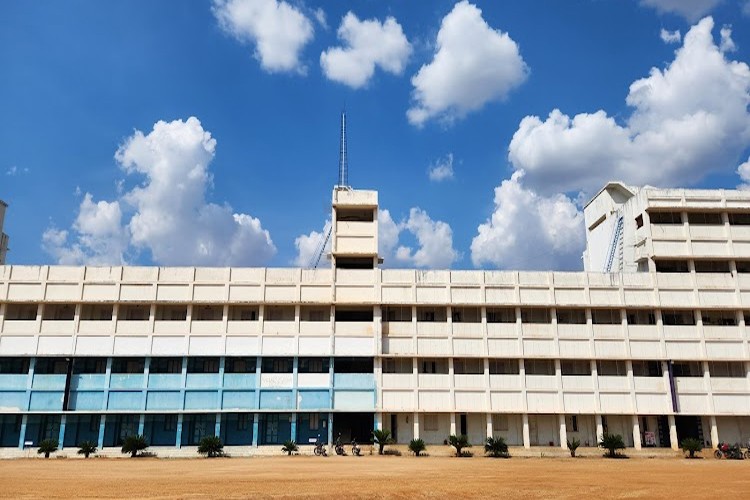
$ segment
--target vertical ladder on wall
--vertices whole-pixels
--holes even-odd
[[[622,263],[622,253],[623,251],[621,241],[624,220],[622,215],[619,215],[613,230],[613,234],[606,261],[604,272],[608,273],[612,271],[612,267],[616,251],[618,254],[619,262]]]
[[[332,224],[329,220],[326,224],[324,228],[323,233],[310,262],[308,267],[315,269],[317,268],[330,238],[332,233]]]

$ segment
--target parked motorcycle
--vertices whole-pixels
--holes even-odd
[[[314,454],[317,456],[327,456],[327,453],[325,445],[321,440],[319,434],[315,442]]]
[[[352,455],[356,456],[360,456],[361,454],[361,449],[359,445],[357,443],[355,438],[352,442]]]
[[[344,448],[344,447],[341,441],[341,434],[339,433],[336,440],[334,448],[335,450],[336,455],[343,456],[346,454]]]
[[[743,459],[747,452],[744,454],[739,444],[731,444],[724,442],[720,442],[717,448],[714,453],[715,458],[719,459],[723,458],[732,459]]]

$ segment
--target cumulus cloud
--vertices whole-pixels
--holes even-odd
[[[709,12],[724,0],[641,0],[641,5],[652,7],[661,13],[672,13],[677,14],[685,18],[689,21],[695,21],[705,14]]]
[[[308,234],[304,234],[297,237],[294,243],[297,250],[297,254],[292,263],[294,265],[298,267],[314,267],[318,256],[321,250],[321,245],[324,245],[322,252],[321,263],[324,259],[326,254],[330,253],[331,245],[331,239],[325,240],[327,234],[330,227],[331,222],[329,219],[324,226],[323,232],[313,231]]]
[[[662,186],[687,185],[697,182],[709,172],[734,167],[750,141],[750,114],[748,110],[750,87],[750,68],[743,62],[729,60],[712,38],[713,20],[707,17],[691,28],[684,38],[683,46],[676,51],[675,58],[665,69],[652,68],[649,75],[632,83],[625,102],[634,110],[622,125],[602,110],[592,113],[584,113],[571,117],[555,108],[544,121],[535,115],[523,118],[509,145],[509,158],[515,170],[525,172],[524,185],[545,196],[553,193],[579,191],[592,194],[609,180],[616,179],[635,185],[649,184]]]
[[[258,59],[263,69],[269,72],[293,72],[303,73],[307,70],[300,60],[300,52],[313,38],[314,31],[312,21],[299,9],[284,1],[272,0],[214,0],[212,10],[222,29],[242,43],[255,45],[254,57]]]
[[[412,51],[412,47],[404,34],[401,26],[394,17],[389,17],[382,23],[376,19],[360,20],[354,13],[348,12],[343,18],[337,33],[340,40],[345,43],[343,47],[331,47],[321,53],[320,63],[326,77],[356,89],[366,86],[372,77],[376,67],[386,72],[396,75],[401,75]]]
[[[453,161],[453,154],[451,153],[438,160],[430,169],[428,173],[430,180],[434,182],[440,182],[444,180],[450,180],[454,178]]]
[[[750,190],[750,157],[748,157],[748,160],[738,166],[737,173],[740,177],[742,181],[742,184],[738,185],[737,188],[743,190]]]
[[[736,46],[731,36],[732,30],[730,26],[723,26],[720,31],[720,52],[733,52],[736,50]]]
[[[681,43],[681,34],[679,30],[669,31],[662,28],[660,32],[660,37],[662,41],[668,44]]]
[[[474,266],[490,265],[506,269],[565,270],[575,270],[581,268],[581,255],[585,245],[584,221],[583,214],[571,199],[563,195],[541,196],[523,185],[523,172],[515,172],[510,179],[505,180],[495,189],[494,210],[490,218],[478,227],[478,234],[474,237],[471,247],[471,256]]]
[[[412,95],[413,105],[406,113],[411,124],[421,126],[427,121],[434,118],[449,122],[462,118],[468,113],[479,109],[489,102],[505,99],[509,92],[524,82],[528,74],[528,68],[520,54],[518,45],[508,34],[490,27],[482,17],[482,11],[465,0],[456,4],[450,13],[444,17],[437,36],[435,57],[429,64],[423,65],[411,81],[414,88]]]
[[[452,229],[448,223],[432,220],[426,212],[418,208],[411,208],[408,218],[398,222],[394,221],[388,209],[378,209],[378,254],[384,258],[385,267],[396,267],[403,266],[429,268],[450,268],[453,263],[462,257],[453,247]],[[308,234],[301,235],[295,239],[297,255],[294,260],[294,264],[304,268],[310,266],[317,250],[325,237],[325,233],[313,231]],[[417,244],[416,248],[401,243],[401,235],[409,232],[415,239]],[[330,252],[330,240],[325,251]]]
[[[268,232],[263,229],[259,220],[246,214],[234,213],[230,206],[206,202],[206,192],[212,178],[208,167],[215,154],[216,142],[196,118],[192,117],[185,121],[157,122],[149,134],[137,131],[120,146],[114,156],[125,173],[143,179],[140,185],[121,194],[119,200],[95,202],[90,192],[84,196],[76,219],[70,231],[50,227],[43,236],[43,248],[62,264],[121,264],[125,262],[127,253],[148,250],[154,263],[166,265],[256,265],[265,263],[274,255],[276,250]],[[123,222],[125,208],[130,210],[129,219]]]

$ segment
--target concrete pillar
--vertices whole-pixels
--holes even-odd
[[[568,450],[567,443],[567,432],[566,419],[564,414],[558,414],[559,423],[560,445],[561,449]]]
[[[710,432],[711,444],[712,448],[717,448],[719,442],[718,429],[716,417],[712,415],[710,418]]]
[[[450,435],[457,435],[456,428],[456,414],[452,412],[450,414]]]
[[[486,413],[486,437],[489,438],[495,437],[494,436],[493,421],[492,414],[490,413]]]
[[[253,423],[252,430],[253,428],[252,440],[252,444],[253,448],[258,446],[259,424],[259,414],[254,412],[253,417]]]
[[[632,415],[633,436],[634,448],[637,450],[641,450],[642,446],[640,424],[639,419],[637,415]]]
[[[382,412],[376,412],[374,415],[374,430],[382,430],[383,428],[383,416]]]
[[[522,416],[522,428],[523,444],[524,448],[529,449],[530,447],[530,440],[529,423],[528,414],[524,413]]]
[[[296,442],[297,440],[297,413],[295,412],[296,413],[292,413],[291,419],[290,434],[290,438],[291,440]]]
[[[22,417],[21,426],[19,437],[18,448],[20,449],[24,449],[24,445],[27,425],[28,417],[25,413]]]
[[[414,412],[413,415],[413,439],[420,439],[420,415],[418,412]]]
[[[221,422],[222,414],[217,412],[215,422],[214,436],[219,437],[221,436]]]
[[[67,415],[63,414],[61,417],[59,430],[58,437],[58,447],[61,451],[62,450],[64,446],[64,440],[66,424]]]
[[[329,446],[333,444],[333,430],[334,416],[332,412],[328,414],[328,432],[327,441]]]
[[[668,420],[670,440],[671,448],[676,451],[679,450],[679,446],[677,434],[676,424],[676,420],[674,415],[668,415]]]
[[[176,448],[181,448],[182,433],[183,423],[183,413],[179,413],[177,419],[176,434],[175,439],[176,437]]]
[[[596,414],[595,416],[596,428],[596,446],[598,446],[601,441],[603,437],[604,432],[602,416],[600,414]]]
[[[138,431],[138,435],[144,435],[145,427],[145,414],[140,414],[139,416]]]
[[[107,415],[103,413],[100,417],[99,431],[98,433],[97,446],[100,451],[104,446],[104,441],[106,425],[106,421]]]

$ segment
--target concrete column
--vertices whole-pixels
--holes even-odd
[[[567,443],[567,430],[565,414],[558,414],[559,423],[560,445],[561,449],[568,450]]]
[[[24,445],[27,425],[28,417],[25,413],[22,417],[21,423],[21,427],[19,437],[18,448],[22,450],[24,449]]]
[[[297,413],[295,412],[296,413],[292,413],[291,419],[290,434],[290,438],[291,440],[296,442],[297,440]]]
[[[641,436],[640,424],[639,419],[637,415],[632,415],[633,436],[634,448],[639,451],[642,447]]]
[[[176,430],[176,448],[181,448],[182,433],[183,427],[183,414],[181,413],[179,414],[178,414]]]
[[[719,441],[717,421],[715,416],[711,414],[710,419],[710,432],[711,444],[712,448],[717,448]]]
[[[523,444],[524,448],[529,449],[530,447],[530,440],[529,423],[528,414],[524,413],[522,416],[522,428]]]
[[[383,428],[383,416],[382,412],[376,412],[374,415],[374,430],[382,430]]]
[[[252,430],[253,428],[252,440],[252,444],[253,448],[258,446],[259,423],[259,414],[254,412],[253,417],[253,423]]]
[[[333,441],[333,430],[334,416],[332,412],[331,411],[328,415],[328,432],[327,441],[329,446],[332,445]]]
[[[139,416],[138,431],[138,435],[144,435],[145,425],[145,414],[140,414]]]
[[[453,411],[450,414],[450,435],[457,435],[456,428],[456,415]]]
[[[61,451],[62,450],[64,446],[64,440],[66,424],[67,415],[63,414],[62,416],[61,414],[60,426],[58,436],[58,447]]]
[[[219,437],[221,436],[221,419],[222,415],[221,413],[217,413],[216,415],[215,424],[214,436]]]
[[[676,420],[674,415],[668,415],[668,420],[670,439],[671,448],[676,451],[679,450],[679,446],[677,434],[676,424]]]
[[[98,433],[97,446],[100,451],[104,446],[104,441],[106,425],[106,419],[107,415],[103,413],[100,417],[99,431]]]
[[[414,412],[413,415],[413,439],[420,439],[420,415],[418,412]]]
[[[595,416],[596,430],[596,445],[597,447],[599,443],[602,440],[604,432],[602,416],[600,414],[596,414]]]
[[[493,421],[492,414],[490,413],[486,413],[486,437],[489,438],[495,437],[494,436]]]

